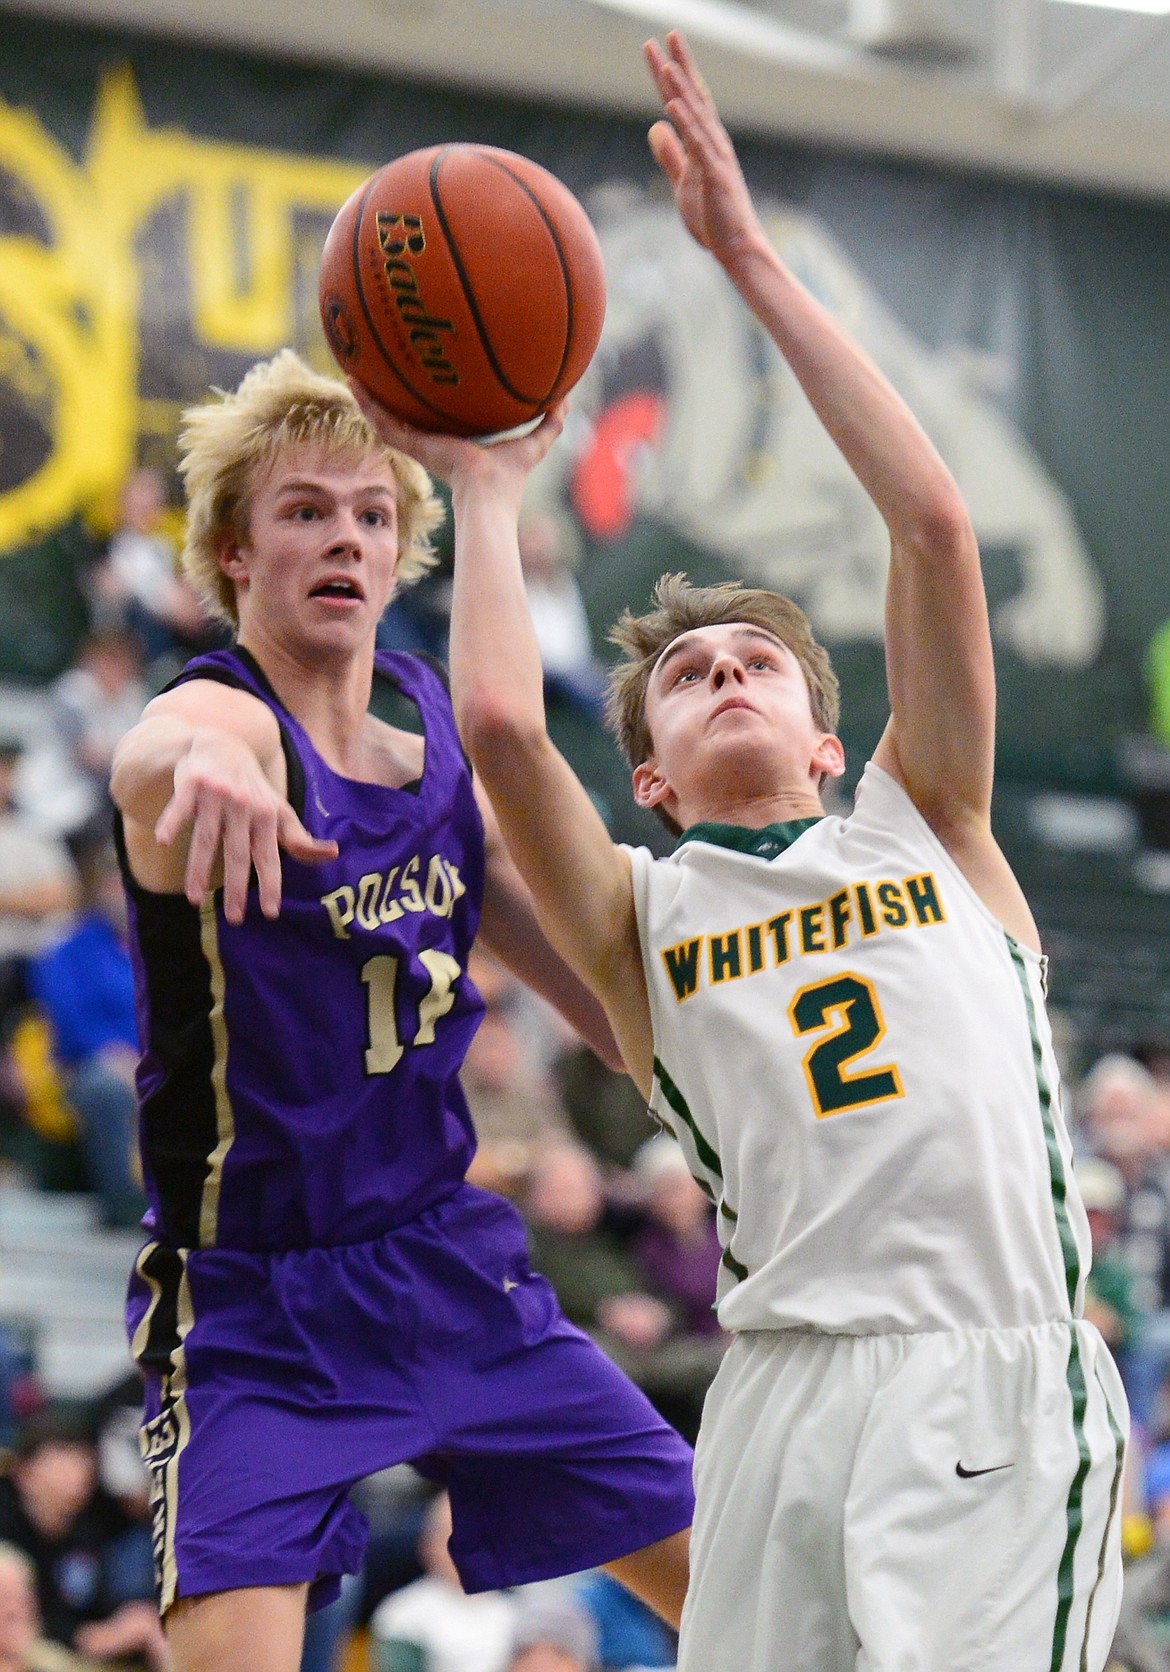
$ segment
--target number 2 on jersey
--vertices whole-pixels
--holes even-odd
[[[368,1075],[389,1074],[402,1057],[405,1047],[399,1036],[395,1000],[399,958],[384,954],[371,957],[361,968],[361,978],[367,989],[367,1028],[368,1046],[365,1052],[365,1068]],[[435,1042],[435,1023],[452,1008],[455,999],[454,985],[462,971],[456,960],[448,954],[428,948],[418,954],[430,977],[430,986],[419,1007],[419,1025],[410,1045],[421,1046]]]
[[[885,1035],[885,1025],[872,985],[863,978],[848,972],[798,990],[787,1012],[797,1037],[829,1027],[833,1030],[812,1046],[802,1061],[817,1117],[820,1118],[904,1095],[897,1066],[891,1065],[850,1074],[848,1067],[878,1044]]]

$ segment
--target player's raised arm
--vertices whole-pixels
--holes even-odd
[[[122,814],[130,866],[140,884],[157,892],[183,892],[194,905],[222,880],[225,916],[232,923],[242,922],[251,872],[256,871],[261,909],[271,918],[279,911],[281,891],[280,847],[304,862],[334,858],[337,845],[311,837],[286,798],[285,770],[278,726],[270,710],[251,695],[205,680],[194,680],[154,699],[116,748],[110,791]]]
[[[985,600],[976,541],[957,485],[916,419],[877,368],[783,264],[769,243],[750,199],[735,152],[683,37],[672,32],[665,51],[651,40],[644,51],[669,120],[654,124],[650,145],[674,192],[680,214],[693,236],[716,257],[784,356],[821,420],[882,515],[892,539],[886,638],[892,720],[876,759],[899,777],[924,815],[948,844],[967,840],[974,826],[988,839],[994,732],[994,676]]]
[[[516,976],[553,1006],[606,1066],[624,1074],[626,1067],[605,1011],[598,998],[556,951],[540,926],[531,893],[507,849],[487,793],[477,779],[476,790],[484,825],[486,874],[478,938]]]
[[[652,1040],[628,860],[611,839],[588,794],[547,734],[543,698],[543,670],[527,604],[517,542],[517,519],[527,475],[560,433],[564,412],[556,409],[530,436],[491,447],[418,432],[400,423],[354,384],[354,393],[381,436],[451,484],[456,538],[455,580],[450,633],[452,699],[461,736],[494,808],[504,840],[531,894],[542,926],[556,951],[605,1006],[630,1075],[646,1091],[651,1079]]]

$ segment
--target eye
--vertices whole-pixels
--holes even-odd
[[[390,513],[383,508],[372,507],[362,513],[362,521],[372,527],[389,527],[391,520]]]
[[[319,514],[317,507],[308,503],[298,503],[291,508],[289,515],[291,520],[303,522],[317,521]]]
[[[757,653],[750,658],[748,664],[749,668],[755,668],[767,670],[771,669],[774,665],[772,658],[765,653]]]
[[[699,679],[699,675],[697,669],[690,667],[684,667],[678,671],[672,683],[676,686],[685,682],[688,682]]]

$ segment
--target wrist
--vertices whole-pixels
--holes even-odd
[[[524,488],[524,476],[502,467],[490,458],[491,447],[476,448],[478,457],[461,466],[451,477],[450,484],[452,507],[456,520],[474,508],[495,508],[514,517],[518,516]]]
[[[761,226],[757,223],[730,239],[716,252],[716,257],[723,269],[737,286],[749,282],[761,270],[772,272],[783,269],[780,259]]]

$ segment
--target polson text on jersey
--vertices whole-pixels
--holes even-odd
[[[336,938],[349,940],[351,926],[371,932],[402,917],[404,912],[417,913],[427,912],[441,918],[450,917],[456,901],[466,891],[457,866],[439,854],[432,855],[427,863],[424,879],[422,856],[415,854],[404,865],[364,874],[353,884],[343,884],[321,898]]]
[[[755,922],[720,933],[694,937],[662,950],[662,955],[676,998],[681,1003],[695,993],[702,975],[713,986],[786,963],[793,956],[810,955],[843,948],[852,941],[868,939],[884,931],[928,926],[946,921],[935,876],[928,872],[898,880],[860,881],[812,904],[785,910],[765,921]],[[700,953],[705,942],[707,951],[705,960]]]

